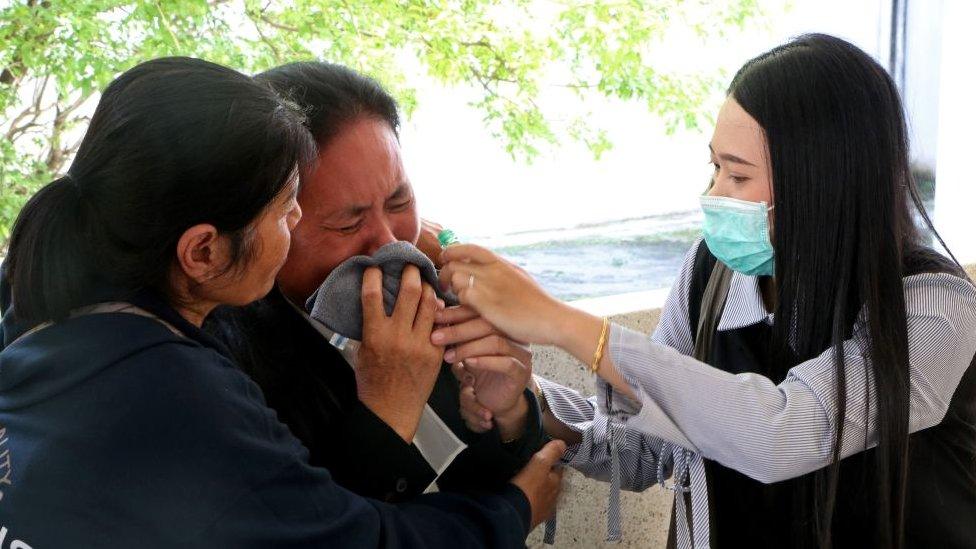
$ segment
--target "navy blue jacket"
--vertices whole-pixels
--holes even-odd
[[[229,349],[236,363],[261,389],[269,406],[308,450],[311,464],[327,468],[336,482],[358,494],[392,503],[402,502],[420,495],[433,480],[442,491],[460,491],[474,489],[494,489],[507,483],[542,445],[543,433],[534,395],[527,391],[530,419],[522,436],[514,442],[502,443],[497,428],[483,434],[476,434],[467,429],[460,414],[459,385],[448,364],[444,364],[427,402],[457,436],[468,445],[439,478],[414,444],[407,443],[358,399],[354,372],[339,352],[297,310],[276,287],[266,297],[245,307],[220,307],[207,318],[203,328]],[[338,446],[337,440],[349,442]]]
[[[73,317],[14,341],[23,331],[11,313],[4,316],[0,357],[0,527],[5,528],[5,545],[19,539],[33,547],[522,547],[529,528],[529,505],[522,491],[510,484],[497,494],[430,494],[396,506],[360,497],[334,484],[327,470],[308,465],[307,451],[265,404],[260,389],[228,359],[222,346],[150,295],[129,300],[175,326],[185,337],[175,334],[157,320],[126,313],[104,313]],[[9,299],[1,295],[0,306],[9,313]]]

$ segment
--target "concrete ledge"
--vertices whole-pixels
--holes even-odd
[[[623,523],[623,543],[605,543],[608,484],[586,478],[572,469],[566,475],[567,484],[560,507],[556,543],[555,547],[609,547],[660,548],[665,546],[671,509],[671,493],[655,486],[642,493],[623,492],[621,500]],[[552,348],[536,347],[533,351],[535,372],[579,391],[585,395],[592,395],[594,387],[592,377],[581,364],[564,352]],[[618,297],[602,300],[582,300],[576,304],[597,314],[610,314],[613,321],[630,328],[649,334],[656,328],[660,315],[660,309],[653,309],[621,314],[614,314],[633,300]],[[543,548],[541,526],[530,535],[527,544],[533,548]],[[661,300],[662,293],[657,291],[638,294],[641,298]],[[970,276],[976,280],[976,264],[966,268]]]

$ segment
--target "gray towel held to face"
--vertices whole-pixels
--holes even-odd
[[[436,268],[430,259],[408,241],[398,241],[383,246],[371,256],[353,256],[335,268],[318,289],[307,301],[305,306],[311,317],[322,323],[331,330],[350,339],[361,340],[363,320],[361,289],[365,269],[371,266],[379,266],[383,273],[383,297],[386,315],[392,314],[399,290],[402,271],[408,263],[418,266],[423,281],[433,286],[438,296],[449,305],[457,305],[457,300],[453,294],[443,292],[439,289]]]

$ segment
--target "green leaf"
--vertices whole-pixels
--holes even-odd
[[[47,0],[30,5],[16,0],[0,6],[0,67],[20,76],[19,84],[0,84],[0,133],[5,135],[32,100],[32,90],[47,79],[40,126],[0,143],[0,248],[4,245],[17,212],[32,193],[68,165],[46,165],[46,149],[64,141],[63,133],[86,122],[80,109],[56,128],[52,122],[54,106],[63,109],[76,99],[96,93],[122,72],[140,62],[160,56],[187,55],[210,59],[252,74],[289,61],[315,59],[344,64],[377,78],[394,93],[407,117],[418,107],[417,77],[431,78],[443,84],[476,91],[472,107],[480,110],[487,130],[513,158],[528,162],[565,139],[583,143],[597,159],[612,147],[607,134],[580,113],[554,112],[542,98],[554,84],[580,97],[580,112],[590,96],[640,102],[665,121],[667,129],[703,127],[709,120],[707,99],[716,93],[719,75],[682,74],[655,68],[653,50],[673,28],[690,28],[705,39],[745,28],[762,16],[759,0],[722,0],[705,4],[678,0],[601,0],[546,2],[546,11],[534,0],[226,0]],[[401,63],[411,57],[417,63]]]

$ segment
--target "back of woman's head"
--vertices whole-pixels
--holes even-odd
[[[879,442],[870,486],[875,487],[876,537],[881,546],[900,546],[902,541],[907,471],[908,409],[908,350],[903,276],[919,270],[958,270],[924,246],[910,210],[913,202],[931,229],[910,171],[906,125],[898,90],[885,70],[867,54],[846,41],[826,35],[806,35],[774,49],[744,64],[733,80],[728,94],[761,125],[767,141],[775,207],[772,238],[777,259],[775,273],[777,300],[773,341],[778,350],[774,376],[781,380],[791,366],[833,348],[839,405],[835,421],[841,438],[847,403],[842,341],[850,337],[857,315],[863,311],[867,320],[867,353],[876,385],[868,406],[877,406]],[[819,483],[813,508],[814,520],[815,536],[804,539],[830,545],[830,527],[838,472],[834,466],[828,483]],[[839,456],[839,443],[834,443],[835,459]]]
[[[6,275],[11,283],[13,307],[19,321],[30,323],[64,318],[75,308],[91,302],[99,291],[110,289],[116,296],[149,288],[168,294],[169,274],[174,262],[176,245],[186,228],[206,222],[230,238],[232,266],[246,263],[251,246],[249,225],[283,189],[296,169],[310,160],[313,145],[300,114],[279,99],[273,91],[238,72],[206,61],[188,58],[163,58],[140,64],[115,79],[103,93],[87,131],[67,174],[42,188],[23,208],[12,231]]]

